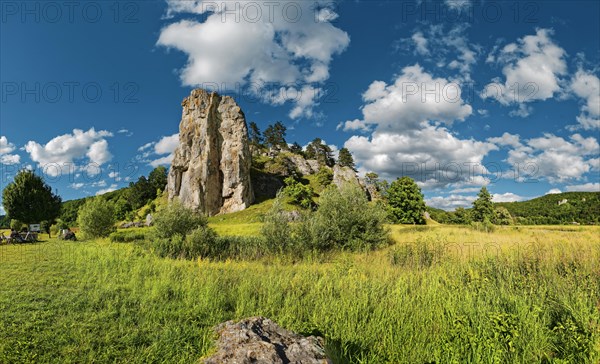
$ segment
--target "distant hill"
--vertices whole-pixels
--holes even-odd
[[[548,194],[528,201],[497,203],[494,205],[505,207],[518,222],[524,224],[562,224],[574,222],[585,224],[596,224],[600,223],[600,192],[567,192],[556,194]]]
[[[582,224],[600,224],[600,192],[564,192],[566,193],[551,194],[532,199],[527,201],[495,203],[495,207],[503,207],[507,209],[514,219],[514,223],[523,225],[564,224],[569,224],[575,222]],[[440,223],[453,224],[462,224],[471,222],[469,216],[472,209],[470,208],[453,211],[447,211],[427,206],[427,211],[432,219]]]

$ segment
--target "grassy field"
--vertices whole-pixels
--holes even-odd
[[[328,352],[336,363],[598,363],[600,359],[600,233],[599,227],[546,226],[501,228],[490,234],[464,227],[437,225],[424,227],[400,226],[391,227],[396,244],[372,253],[333,253],[294,263],[282,256],[255,261],[185,261],[160,258],[133,243],[111,243],[106,240],[79,242],[61,242],[51,239],[38,244],[0,245],[0,363],[86,362],[181,363],[196,362],[213,347],[212,326],[223,321],[264,314],[285,327],[304,334],[319,334],[326,339]],[[223,233],[257,233],[261,224],[240,217],[237,224],[211,219],[211,225]]]

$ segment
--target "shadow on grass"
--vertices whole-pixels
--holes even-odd
[[[299,332],[301,336],[316,336],[324,338],[325,344],[325,352],[328,358],[330,358],[334,364],[346,364],[358,362],[362,362],[361,359],[369,357],[369,351],[357,344],[352,342],[347,342],[337,339],[328,339],[324,333],[317,329]]]
[[[355,362],[361,362],[363,358],[368,357],[368,351],[362,348],[358,345],[354,343],[350,342],[343,342],[340,340],[334,340],[328,339],[325,343],[325,347],[326,355],[336,364],[347,364]]]

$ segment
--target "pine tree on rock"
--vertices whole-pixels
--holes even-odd
[[[341,167],[349,167],[353,169],[355,168],[355,165],[354,160],[352,155],[347,148],[343,148],[339,150],[338,163]]]
[[[279,120],[273,125],[268,126],[264,133],[264,140],[266,145],[271,148],[276,147],[283,149],[288,149],[285,137],[287,129]]]
[[[262,145],[263,139],[261,132],[259,128],[255,122],[250,122],[249,125],[249,139],[251,144],[255,147],[259,147]]]
[[[305,154],[307,159],[313,159],[317,160],[320,164],[325,165],[331,167],[335,164],[335,159],[333,156],[333,152],[328,145],[323,143],[322,139],[316,138],[307,146]]]

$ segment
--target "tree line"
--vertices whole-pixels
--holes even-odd
[[[325,144],[321,138],[315,138],[304,148],[296,142],[289,145],[285,138],[287,129],[282,122],[278,121],[271,125],[268,125],[263,133],[255,122],[249,122],[249,140],[253,153],[263,151],[266,149],[274,149],[285,150],[302,156],[306,159],[311,159],[316,160],[322,165],[333,167],[336,163],[342,167],[346,167],[355,168],[355,163],[352,155],[346,147],[339,150],[337,162],[334,156],[334,152],[329,145]]]
[[[98,197],[91,197],[63,202],[60,196],[54,193],[49,185],[45,183],[42,177],[29,170],[24,169],[18,172],[13,181],[7,185],[2,194],[3,198],[3,205],[7,213],[3,220],[2,225],[20,230],[23,226],[36,223],[41,223],[44,230],[48,232],[51,226],[58,223],[61,228],[76,226],[79,210],[86,202]],[[167,182],[167,169],[160,165],[150,172],[148,177],[142,176],[135,182],[130,182],[128,187],[104,194],[102,198],[113,205],[113,216],[116,221],[133,219],[137,210],[152,201],[165,189]]]

